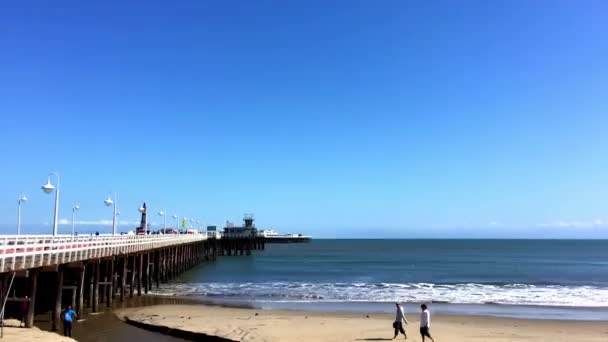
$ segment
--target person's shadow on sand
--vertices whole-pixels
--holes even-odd
[[[357,341],[390,341],[393,339],[387,338],[366,338],[362,339],[357,339]]]

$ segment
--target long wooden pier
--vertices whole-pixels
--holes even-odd
[[[135,235],[82,235],[78,236],[66,235],[55,236],[41,235],[0,236],[0,298],[8,300],[5,316],[19,316],[21,308],[26,307],[25,320],[26,327],[33,326],[35,313],[52,311],[52,330],[58,330],[62,308],[71,305],[81,317],[87,308],[90,313],[98,312],[101,305],[111,306],[116,296],[121,301],[128,297],[139,296],[148,293],[151,289],[204,261],[215,260],[218,255],[250,255],[252,250],[264,249],[264,240],[254,236],[240,236],[210,237],[204,232],[199,234]]]

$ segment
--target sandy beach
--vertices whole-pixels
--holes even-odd
[[[40,330],[38,327],[28,328],[19,328],[19,322],[15,320],[6,320],[5,323],[3,340],[14,342],[46,341],[51,342],[75,342],[74,339],[62,336],[56,333],[49,332]]]
[[[392,326],[393,315],[385,314],[365,314],[329,313],[298,311],[265,310],[198,305],[160,305],[125,309],[115,311],[119,318],[152,325],[215,336],[235,341],[373,341],[390,340],[393,336]],[[463,342],[480,341],[504,342],[509,341],[547,341],[591,342],[608,341],[608,324],[604,322],[541,320],[532,320],[471,316],[433,316],[431,332],[437,341]],[[421,341],[418,331],[419,322],[417,313],[406,313],[410,323],[407,327],[408,341]],[[404,339],[401,334],[397,339]]]

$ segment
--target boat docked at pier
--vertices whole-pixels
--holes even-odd
[[[281,234],[272,229],[260,229],[256,228],[254,221],[255,220],[253,214],[245,214],[243,220],[243,226],[238,226],[231,222],[227,221],[222,234],[223,237],[241,237],[245,236],[249,237],[254,236],[260,238],[264,238],[264,242],[275,243],[292,243],[309,242],[313,238],[309,235],[297,234]]]
[[[309,242],[313,238],[309,235],[297,234],[281,234],[276,231],[272,229],[268,229],[264,230],[260,230],[257,235],[264,237],[266,242],[271,243],[296,243]]]

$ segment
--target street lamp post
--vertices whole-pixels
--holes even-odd
[[[117,197],[115,192],[114,195],[114,200],[111,199],[111,194],[109,193],[107,198],[104,202],[106,206],[113,206],[113,226],[112,235],[116,235],[116,229],[117,211]]]
[[[179,228],[179,223],[178,216],[177,214],[173,214],[172,218],[175,219],[176,223],[175,229],[178,230]]]
[[[158,215],[162,217],[163,217],[164,220],[163,229],[166,233],[166,214],[164,210],[160,210],[162,211],[159,211]]]
[[[22,193],[19,195],[18,204],[18,214],[17,231],[17,235],[20,235],[21,225],[21,204],[26,202],[28,200],[26,196]]]
[[[71,223],[72,227],[72,237],[75,233],[75,212],[79,210],[79,205],[78,205],[74,203],[72,209],[72,219]]]
[[[53,227],[53,237],[57,236],[58,228],[58,216],[59,200],[60,178],[58,173],[54,172],[48,174],[47,183],[41,187],[45,193],[50,194],[54,189],[56,194],[55,199],[54,216]],[[52,175],[56,176],[57,182],[57,187],[53,186],[50,181]]]

